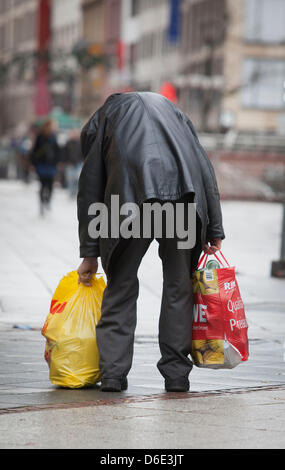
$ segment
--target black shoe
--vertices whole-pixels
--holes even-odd
[[[113,379],[105,378],[107,379],[102,379],[100,390],[104,392],[119,392],[127,390],[128,386],[128,383],[127,378],[123,379]]]
[[[190,385],[189,381],[187,378],[183,377],[179,378],[173,379],[168,379],[170,378],[165,379],[165,387],[166,391],[171,392],[185,392],[189,391]]]

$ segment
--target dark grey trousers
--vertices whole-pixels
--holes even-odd
[[[137,318],[136,313],[136,304],[139,291],[139,284],[137,274],[141,261],[153,239],[133,238],[127,240],[122,239],[114,252],[107,275],[107,286],[104,293],[102,305],[101,318],[96,329],[97,339],[100,358],[101,379],[110,378],[122,378],[126,377],[132,365],[134,341],[134,336]],[[177,238],[158,238],[159,252],[163,267],[163,290],[159,323],[159,342],[161,357],[157,365],[160,372],[164,378],[188,377],[193,365],[189,357],[191,351],[193,299],[190,271],[192,249],[177,249]]]

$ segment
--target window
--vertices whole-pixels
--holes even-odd
[[[285,106],[284,98],[285,88],[285,62],[281,60],[259,59],[253,58],[249,58],[244,61],[243,68],[243,77],[242,100],[243,106],[251,108],[270,109],[279,109]]]
[[[139,6],[140,0],[131,0],[131,16],[136,16],[139,12]]]
[[[10,9],[10,0],[0,0],[0,13],[4,13]]]
[[[276,43],[285,42],[285,0],[245,0],[245,39],[252,42],[269,42]]]

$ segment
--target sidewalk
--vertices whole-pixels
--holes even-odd
[[[82,447],[87,448],[134,448],[285,447],[284,417],[285,381],[284,357],[285,311],[285,281],[269,277],[271,262],[279,258],[282,206],[278,204],[237,202],[223,202],[224,226],[227,238],[224,243],[223,251],[232,264],[237,265],[238,279],[248,318],[250,345],[250,360],[229,371],[201,370],[195,367],[191,375],[191,394],[165,394],[163,380],[156,368],[159,355],[157,336],[161,289],[161,269],[156,242],[152,244],[144,259],[139,272],[140,287],[134,361],[129,377],[129,390],[121,394],[104,394],[95,387],[87,390],[69,390],[57,389],[49,382],[47,366],[43,358],[44,340],[40,331],[48,312],[52,295],[61,277],[66,273],[77,268],[79,263],[76,212],[75,202],[68,199],[67,193],[60,189],[56,189],[52,210],[43,220],[38,217],[37,183],[26,186],[21,183],[1,181],[0,186],[1,213],[0,246],[1,271],[0,279],[0,448]],[[14,329],[15,324],[29,329]]]

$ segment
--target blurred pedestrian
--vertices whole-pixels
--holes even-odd
[[[84,127],[81,135],[83,152],[85,160],[79,182],[78,205],[80,256],[84,259],[78,269],[79,281],[88,286],[92,275],[97,272],[99,255],[107,277],[107,284],[102,302],[101,317],[96,329],[96,334],[100,357],[101,391],[119,391],[127,389],[127,375],[131,367],[132,361],[136,320],[136,305],[139,289],[137,273],[143,257],[154,237],[158,242],[163,269],[163,289],[159,327],[159,342],[161,357],[157,365],[165,381],[166,391],[189,391],[188,377],[193,365],[189,357],[191,353],[193,308],[192,273],[196,268],[201,252],[214,253],[221,248],[221,241],[224,237],[219,193],[213,167],[199,141],[190,119],[171,102],[159,94],[147,92],[113,94],[91,118]],[[194,207],[194,215],[191,219],[186,233],[196,229],[196,244],[183,248],[179,244],[180,235],[168,236],[165,232],[174,225],[173,220],[168,228],[160,217],[161,235],[145,237],[144,230],[137,236],[124,236],[116,229],[110,235],[92,236],[97,230],[94,204],[107,209],[107,223],[103,223],[103,230],[113,218],[112,197],[116,195],[121,206],[141,206],[154,199],[160,204],[168,200],[170,205],[188,211]],[[120,227],[126,225],[128,213],[124,207]]]
[[[52,120],[48,119],[42,126],[35,140],[35,142],[30,155],[31,163],[34,167],[40,182],[40,214],[43,215],[46,208],[50,209],[51,198],[53,190],[54,181],[57,171],[57,165],[59,161],[59,147],[57,143],[55,131],[55,126]]]
[[[80,142],[80,133],[78,129],[73,129],[70,134],[70,137],[66,144],[65,149],[66,178],[69,192],[71,198],[75,197],[77,193],[78,182],[83,162],[83,157]]]

